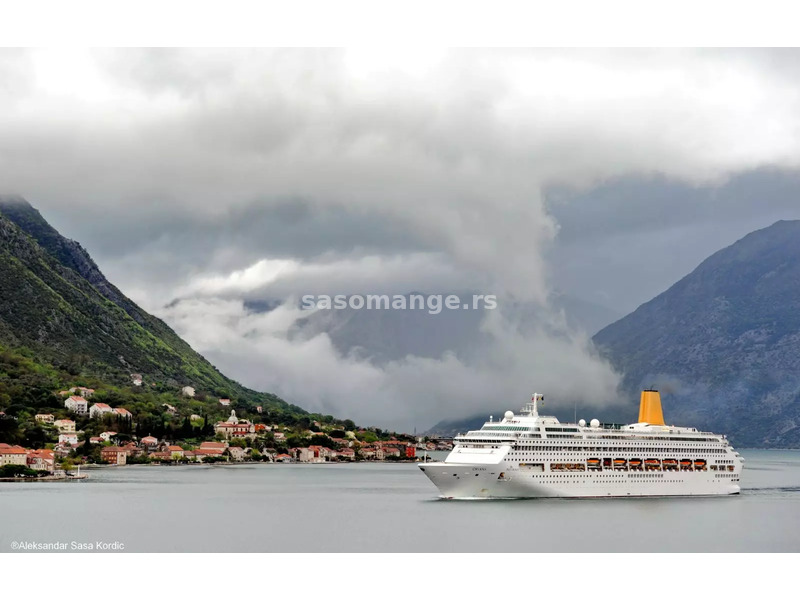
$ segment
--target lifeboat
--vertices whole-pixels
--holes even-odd
[[[684,470],[691,470],[692,468],[692,461],[689,459],[681,459],[680,464],[681,469]]]
[[[707,463],[705,459],[696,459],[694,462],[694,466],[700,468],[705,468]]]
[[[613,461],[615,470],[616,469],[627,469],[627,460],[622,458],[618,458]]]
[[[659,460],[657,459],[646,459],[645,462],[645,468],[649,470],[660,470],[661,468],[661,464]]]
[[[642,460],[638,458],[634,458],[630,459],[629,464],[632,469],[641,469],[642,464]]]
[[[588,459],[587,460],[587,464],[589,469],[601,469],[600,460],[599,458],[590,458]]]
[[[664,459],[663,461],[663,465],[665,469],[677,469],[678,465],[678,461],[675,459]]]

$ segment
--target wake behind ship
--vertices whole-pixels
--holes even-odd
[[[538,408],[544,397],[536,393],[518,416],[507,410],[502,421],[487,421],[481,429],[456,436],[454,448],[444,461],[423,463],[418,466],[439,489],[442,497],[451,499],[565,497],[692,496],[730,495],[740,493],[739,483],[744,460],[730,445],[724,435],[698,431],[694,428],[669,426],[664,423],[659,392],[653,390],[642,391],[638,423],[626,425],[601,425],[595,418],[588,426],[583,419],[576,423],[560,423],[556,417],[539,415]]]

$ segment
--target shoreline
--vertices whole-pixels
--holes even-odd
[[[51,475],[40,477],[10,477],[0,478],[0,483],[5,482],[12,483],[23,482],[46,482],[61,481],[84,480],[89,478],[88,474],[83,474],[78,476],[59,476]]]
[[[81,465],[81,470],[92,469],[99,469],[129,467],[176,467],[183,466],[192,467],[196,466],[217,467],[225,467],[263,465],[347,465],[374,464],[421,464],[425,461],[408,460],[388,461],[381,461],[369,460],[367,461],[352,461],[340,462],[334,461],[312,462],[280,462],[258,461],[222,462],[202,463],[204,462],[164,463],[136,463],[120,465],[114,464],[100,464],[92,463]]]

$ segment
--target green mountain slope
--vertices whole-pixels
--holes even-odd
[[[779,221],[770,227],[754,232],[708,258],[693,272],[664,292],[629,315],[601,330],[593,339],[603,352],[624,375],[624,388],[634,398],[642,386],[657,385],[664,393],[664,411],[668,421],[726,433],[737,444],[755,446],[800,446],[800,221]]]
[[[96,376],[115,385],[130,384],[130,373],[142,374],[146,381],[174,387],[188,385],[209,396],[235,398],[239,407],[250,408],[260,405],[274,413],[306,414],[302,409],[288,404],[276,396],[247,389],[226,377],[181,339],[162,321],[145,312],[107,281],[89,255],[78,243],[63,237],[45,221],[36,209],[19,197],[0,197],[0,346],[32,348],[37,357],[68,373]]]

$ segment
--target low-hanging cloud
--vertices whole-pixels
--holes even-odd
[[[406,427],[477,408],[491,396],[526,395],[536,380],[562,392],[578,381],[599,403],[614,400],[614,373],[592,353],[586,339],[548,312],[552,275],[546,252],[558,235],[559,225],[545,204],[543,190],[553,186],[587,189],[616,177],[652,175],[712,186],[739,171],[767,166],[797,168],[800,155],[800,87],[793,51],[651,50],[466,50],[429,54],[349,50],[165,50],[0,52],[0,75],[16,82],[0,88],[0,173],[7,191],[25,195],[62,229],[90,249],[113,281],[149,309],[161,314],[199,349],[244,383],[274,390],[310,408]],[[468,360],[456,353],[433,358],[413,356],[377,366],[366,357],[341,353],[324,333],[302,341],[287,334],[299,317],[287,301],[305,293],[433,292],[474,291],[539,306],[541,326],[525,330],[502,306],[484,319],[488,348]],[[261,298],[283,303],[281,309],[258,314],[244,303]]]

